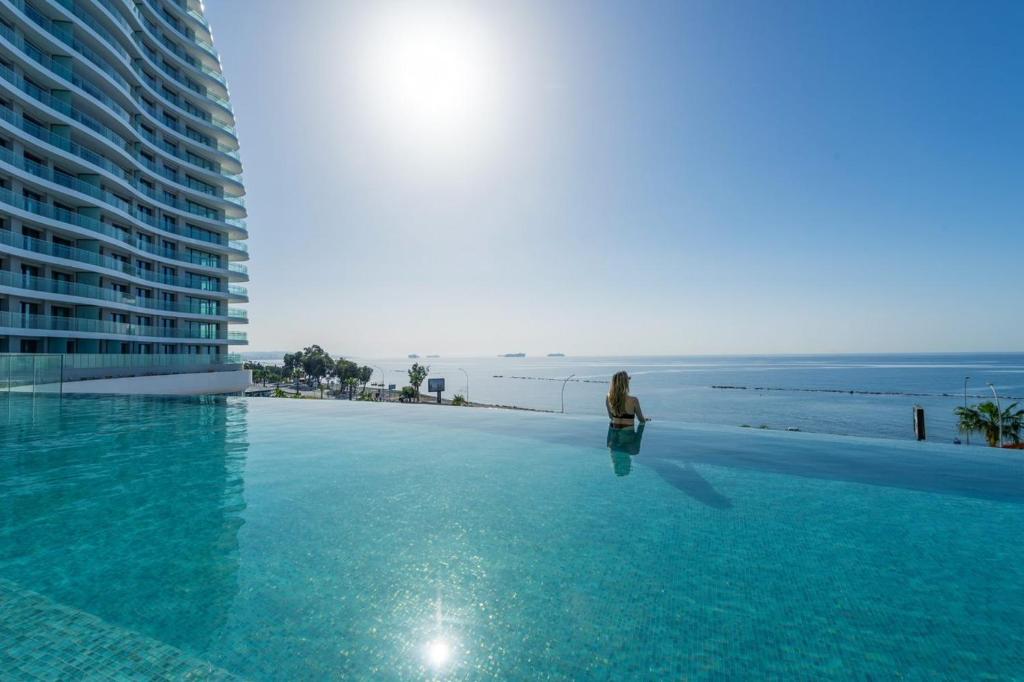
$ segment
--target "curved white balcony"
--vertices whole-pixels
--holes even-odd
[[[29,330],[35,335],[50,336],[72,336],[78,338],[92,338],[143,341],[149,342],[184,341],[191,343],[213,343],[225,340],[229,343],[247,344],[247,335],[243,332],[228,332],[222,329],[209,330],[173,327],[162,327],[74,317],[39,315],[0,311],[0,334],[10,334]]]
[[[42,38],[64,44],[86,58],[81,63],[88,68],[94,69],[117,88],[126,97],[138,100],[128,80],[135,81],[139,76],[138,70],[133,68],[131,59],[123,58],[119,52],[114,59],[130,76],[127,77],[114,67],[111,59],[98,54],[96,50],[74,36],[55,27],[52,20],[21,0],[9,0],[29,21],[22,21],[23,25],[31,28],[38,33],[32,40]],[[237,136],[232,122],[225,121],[205,111],[203,116],[183,108],[181,102],[175,101],[176,114],[187,117],[193,124],[203,127],[206,132],[218,138],[223,134],[237,147]],[[107,45],[108,50],[118,51],[95,35],[83,33],[83,37],[89,35],[95,45]],[[158,86],[150,89],[153,97],[158,100],[168,101],[163,95],[162,91]],[[149,81],[144,83],[150,87]]]
[[[0,270],[0,293],[15,294],[23,298],[37,298],[73,305],[99,306],[108,309],[119,310],[136,314],[154,315],[211,322],[224,322],[226,313],[228,323],[248,323],[246,311],[238,309],[228,309],[223,300],[200,303],[196,301],[168,303],[156,298],[137,297],[109,288],[48,278],[36,277]]]
[[[248,292],[236,283],[248,281],[245,206],[239,149],[227,84],[201,8],[185,0],[8,0],[0,3],[0,14],[11,24],[0,24],[0,90],[12,105],[0,108],[0,130],[23,143],[0,151],[0,173],[12,180],[16,191],[0,188],[0,211],[12,218],[14,230],[0,230],[0,252],[62,279],[36,277],[0,268],[0,292],[19,299],[70,306],[90,306],[154,319],[160,327],[119,326],[113,321],[18,315],[31,335],[201,343],[219,346],[248,343],[244,332],[228,332],[227,325],[247,324],[247,311],[227,305],[248,301]],[[21,227],[42,230],[37,239],[20,233]],[[8,328],[13,319],[4,318],[0,328]],[[69,55],[70,61],[50,56]]]
[[[159,196],[155,190],[148,190],[125,175],[124,171],[105,157],[93,151],[37,125],[12,112],[4,107],[0,107],[0,128],[5,124],[28,133],[31,137],[48,146],[43,150],[47,155],[62,157],[75,163],[77,158],[89,165],[88,172],[95,172],[99,170],[101,175],[138,195],[145,195],[158,202],[182,211],[180,206],[169,202],[166,198]],[[180,216],[182,219],[198,223],[215,231],[226,231],[229,239],[246,238],[245,220],[229,218],[223,220],[210,218],[186,207],[186,213]],[[201,193],[191,192],[197,196],[206,196]]]
[[[81,27],[86,29],[99,39],[99,43],[118,57],[126,64],[132,65],[132,58],[122,43],[103,26],[93,14],[72,0],[56,0],[57,5]],[[205,107],[211,107],[210,114],[216,116],[215,110],[233,119],[233,113],[230,103],[227,99],[215,95],[211,97],[200,93],[194,93],[198,98],[198,103]]]

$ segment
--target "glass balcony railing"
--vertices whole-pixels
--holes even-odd
[[[247,288],[237,285],[228,285],[228,293],[233,296],[244,298],[248,298]]]
[[[0,327],[28,330],[38,330],[139,337],[209,340],[226,340],[233,342],[246,343],[245,333],[235,332],[228,333],[215,323],[195,323],[182,327],[141,325],[104,320],[88,319],[84,318],[27,314],[18,312],[0,311]],[[241,334],[241,338],[232,339],[231,336]]]
[[[54,98],[47,92],[32,83],[28,82],[8,67],[0,65],[0,77],[12,84],[41,103],[80,123],[85,127],[106,138],[118,147],[127,152],[128,142],[121,136],[111,130],[89,115],[77,110],[67,101]]]
[[[205,17],[197,11],[191,8],[187,8],[186,10],[188,14],[196,20],[196,21],[209,30],[209,24]]]
[[[147,3],[158,17],[178,34],[201,48],[211,56],[219,61],[219,55],[212,43],[190,31],[177,19],[165,11],[156,0],[146,0]]]
[[[227,332],[227,339],[229,343],[238,344],[248,344],[247,336],[246,332],[229,331],[231,332]]]
[[[20,32],[0,23],[0,34],[36,62],[56,75],[78,87],[95,99],[141,134],[143,130],[137,122],[132,121],[131,115],[120,105],[108,96],[87,77],[81,75],[64,65],[53,61],[50,56],[26,41]],[[162,117],[156,109],[147,105],[145,101],[135,93],[132,93],[133,98],[140,107],[148,112],[158,124],[190,139],[207,148],[224,154],[240,162],[240,155],[237,148],[220,143],[212,138],[201,134],[178,122]]]
[[[233,116],[233,109],[229,101],[210,92],[193,81],[177,73],[175,69],[165,64],[159,56],[144,47],[143,52],[161,73],[197,96],[205,99],[219,106]],[[204,119],[213,115],[200,109],[196,109],[188,100],[176,95],[166,94],[156,81],[150,77],[137,65],[133,64],[133,69],[149,83],[151,87],[166,100],[178,107]]]
[[[80,353],[62,354],[0,353],[0,394],[13,392],[22,393],[61,393],[66,382],[85,379],[108,378],[112,375],[148,374],[153,375],[216,371],[237,371],[243,368],[244,360],[239,354],[214,352],[201,354],[84,354]],[[207,346],[211,349],[220,350],[221,346]]]
[[[64,354],[64,365],[66,369],[96,369],[113,368],[136,369],[168,367],[217,365],[242,365],[244,361],[240,355],[220,353],[198,355],[200,354],[79,354]]]
[[[36,138],[61,149],[90,163],[125,181],[131,178],[130,172],[113,163],[103,156],[74,142],[68,137],[57,135],[45,128],[25,119],[5,106],[0,106],[0,117]]]
[[[194,202],[171,199],[131,177],[131,174],[102,156],[72,141],[67,137],[55,134],[49,130],[23,118],[5,107],[0,106],[0,118],[42,141],[58,148],[104,170],[118,178],[127,185],[148,196],[155,201],[212,221],[226,223],[245,230],[245,220],[233,218],[225,220],[213,217],[210,209]],[[160,224],[159,228],[194,238],[199,238],[177,230],[171,230]],[[210,239],[203,240],[212,243],[223,243]],[[149,167],[158,168],[153,164],[145,164]],[[158,170],[162,176],[166,175]]]
[[[140,11],[139,5],[131,0],[123,0],[135,14],[153,37],[158,39],[179,58],[193,66],[201,65],[201,61],[195,59],[184,49],[175,43],[173,39],[166,37],[156,24]],[[190,33],[178,24],[176,19],[166,14],[159,8],[150,3],[159,20],[172,29],[175,37],[181,38],[198,47],[214,61],[219,64],[220,58],[212,43]]]
[[[35,23],[79,53],[113,80],[128,95],[137,100],[138,96],[125,79],[109,62],[79,40],[61,24],[57,24],[21,0],[11,0],[12,3]],[[177,98],[168,98],[161,87],[145,74],[141,74],[153,90],[155,95],[171,103],[179,110],[205,124],[219,128],[233,137],[237,138],[234,125]],[[124,61],[139,74],[139,69],[129,57]]]
[[[43,293],[77,297],[92,300],[99,304],[103,303],[116,304],[157,311],[214,317],[222,317],[225,306],[223,302],[204,300],[195,300],[184,302],[163,301],[154,297],[136,297],[108,287],[102,287],[76,282],[37,277],[0,270],[0,286],[22,289]]]
[[[33,6],[29,5],[23,0],[10,0],[12,4],[36,24],[65,44],[81,54],[89,61],[102,70],[126,92],[130,92],[130,87],[127,82],[109,63],[90,48],[74,38],[73,33],[62,24],[57,24],[47,17],[38,12]]]
[[[218,257],[206,254],[198,254],[187,251],[181,252],[175,249],[163,248],[132,235],[129,231],[108,223],[61,208],[17,195],[9,190],[0,188],[0,203],[4,203],[34,214],[83,228],[113,238],[138,250],[161,258],[191,265],[220,270],[224,270],[224,264]]]
[[[90,13],[85,10],[74,0],[53,0],[58,4],[62,6],[70,13],[81,21],[103,39],[104,42],[113,50],[126,62],[130,62],[131,58],[127,52],[114,36],[93,17]]]
[[[123,5],[143,24],[153,39],[157,40],[170,52],[190,67],[212,78],[223,85],[225,81],[223,74],[209,67],[189,53],[172,39],[168,37],[140,11],[134,0],[122,0]],[[102,4],[110,10],[111,0],[101,0]],[[201,16],[198,11],[193,14]],[[137,38],[135,43],[141,43]]]
[[[248,317],[247,310],[228,307],[228,316],[229,320],[243,320],[247,321]]]
[[[141,43],[140,48],[150,61],[161,73],[200,97],[208,99],[218,104],[229,112],[233,110],[229,101],[215,94],[188,76],[180,73],[177,67],[169,63],[156,51]]]
[[[63,373],[63,359],[61,355],[54,354],[0,353],[0,394],[13,392],[26,393],[60,393]]]
[[[108,109],[124,121],[130,123],[131,117],[124,108],[104,93],[89,80],[78,75],[73,69],[54,61],[49,54],[43,52],[25,40],[21,32],[0,22],[0,35],[43,67],[67,81],[75,85],[99,101]]]
[[[41,103],[81,124],[112,143],[125,154],[156,173],[165,170],[141,155],[130,141],[101,123],[91,116],[81,111],[65,100],[54,98],[50,93],[27,81],[7,67],[0,65],[0,77],[14,85]],[[177,145],[158,140],[154,135],[136,127],[137,132],[166,154],[192,166],[201,172],[212,173],[239,182],[242,175],[228,173],[221,170],[218,165],[198,155],[179,149]],[[169,179],[183,185],[176,171]]]
[[[101,6],[105,8],[110,16],[121,26],[127,36],[135,38],[134,29],[124,17],[113,0],[98,0]],[[208,24],[199,12],[188,9],[188,13],[199,21],[208,31]],[[127,0],[122,4],[130,10],[135,10],[134,0]],[[147,49],[144,43],[136,38],[135,43],[141,49]],[[208,75],[220,76],[219,81],[223,84],[223,77],[218,74],[214,73]],[[185,61],[191,66],[195,67],[195,65]],[[182,54],[188,55],[182,50]]]
[[[202,26],[208,29],[209,26],[205,18],[200,12],[198,4],[194,4],[185,0],[169,0],[170,4],[175,6],[187,14]]]
[[[214,280],[158,274],[153,270],[137,267],[125,260],[74,247],[16,234],[9,230],[0,230],[0,244],[48,256],[77,262],[114,271],[123,275],[155,283],[207,292],[224,292],[226,287],[218,281]]]
[[[132,64],[132,59],[119,41],[88,12],[73,0],[55,0],[61,5],[91,29],[128,64]],[[196,93],[225,108],[230,113],[231,107],[228,101],[211,94],[203,92]],[[213,50],[213,45],[194,37],[195,42],[205,49]],[[181,82],[175,74],[174,79],[187,87],[187,83]]]

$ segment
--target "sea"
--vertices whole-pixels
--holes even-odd
[[[376,368],[372,381],[401,387],[408,384],[407,370],[414,361],[430,366],[429,378],[444,378],[444,399],[461,395],[475,402],[579,414],[605,414],[604,398],[611,375],[622,369],[631,374],[631,392],[640,399],[643,412],[654,420],[701,423],[901,439],[914,439],[914,409],[924,408],[926,438],[931,441],[949,443],[967,439],[956,430],[955,407],[994,399],[993,388],[1003,407],[1018,400],[1024,405],[1024,353],[986,353],[982,354],[890,354],[844,355],[600,357],[485,357],[349,358]],[[261,354],[260,362],[281,362],[275,354]],[[974,435],[970,444],[980,444],[980,435]]]

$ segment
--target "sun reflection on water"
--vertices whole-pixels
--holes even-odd
[[[450,660],[451,656],[451,646],[447,640],[439,638],[429,642],[426,646],[426,657],[429,664],[435,668],[440,668]]]

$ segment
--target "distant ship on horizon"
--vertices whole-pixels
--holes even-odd
[[[507,353],[499,356],[499,357],[512,358],[521,358],[526,357],[526,353]]]
[[[556,352],[557,353],[549,353],[548,352],[547,357],[565,357],[565,354]]]
[[[440,355],[438,354],[429,354],[425,357],[430,358],[440,358]]]
[[[408,354],[408,358],[411,359],[418,359],[420,356],[418,354],[412,353],[410,354]]]

